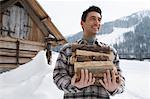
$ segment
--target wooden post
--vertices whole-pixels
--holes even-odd
[[[16,42],[16,65],[19,65],[19,47],[20,43],[18,39]]]
[[[51,64],[52,50],[51,52],[51,45],[52,44],[48,43],[47,44],[46,50],[47,48],[46,55],[48,63],[49,64]]]

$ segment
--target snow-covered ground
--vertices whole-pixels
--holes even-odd
[[[5,73],[1,74],[0,75],[0,99],[63,99],[63,91],[59,90],[53,82],[52,76],[52,72],[54,67],[55,61],[57,57],[58,53],[53,52],[53,54],[52,65],[48,65],[46,62],[45,52],[41,51],[33,60],[26,64],[20,66],[20,67]],[[110,98],[113,99],[150,99],[150,62],[148,61],[120,60],[120,65],[123,71],[123,73],[126,79],[126,88],[124,93]]]

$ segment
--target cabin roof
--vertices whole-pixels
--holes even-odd
[[[22,6],[26,11],[29,15],[34,21],[40,29],[44,35],[46,38],[47,36],[47,40],[52,40],[56,43],[59,44],[63,44],[67,42],[66,40],[60,32],[56,27],[51,20],[51,19],[48,15],[36,0],[0,0],[1,7],[1,11],[0,13],[6,10],[8,7],[13,6],[13,5],[18,3],[22,5],[19,6]]]

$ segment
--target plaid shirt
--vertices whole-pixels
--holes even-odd
[[[65,94],[64,95],[64,99],[109,99],[109,95],[114,95],[118,93],[122,93],[124,90],[124,78],[121,74],[121,70],[119,66],[119,58],[117,53],[112,47],[115,57],[114,61],[113,61],[117,68],[117,70],[119,73],[119,74],[123,79],[122,78],[122,83],[120,87],[112,93],[108,92],[106,89],[101,86],[92,85],[81,89],[79,89],[71,84],[71,78],[73,77],[74,73],[74,67],[70,62],[70,58],[72,55],[72,51],[71,47],[72,45],[73,44],[69,43],[65,45],[64,46],[60,51],[60,53],[56,62],[55,67],[53,72],[53,76],[54,82],[57,86],[59,89],[63,90]],[[88,43],[84,40],[80,40],[76,43],[81,44],[85,44]],[[107,46],[103,43],[99,43],[96,41],[95,40],[93,44],[97,44],[101,46]]]

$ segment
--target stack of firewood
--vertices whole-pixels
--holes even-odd
[[[77,44],[73,44],[72,47],[72,51],[73,53],[71,57],[71,63],[74,64],[74,68],[76,75],[77,73],[77,77],[76,81],[80,80],[80,77],[81,69],[86,69],[94,75],[92,76],[96,78],[96,80],[94,84],[99,85],[100,85],[99,80],[99,79],[103,79],[103,73],[107,71],[105,70],[112,70],[114,65],[113,62],[114,56],[112,50],[111,51],[110,47],[106,46],[88,45],[80,44],[82,45]]]

